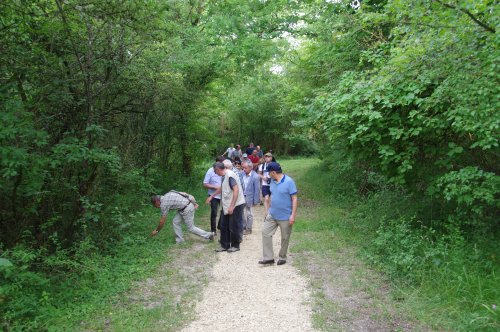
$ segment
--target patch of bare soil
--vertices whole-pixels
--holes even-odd
[[[189,307],[193,307],[198,296],[204,285],[208,284],[211,274],[211,268],[215,261],[211,246],[207,246],[207,242],[193,235],[187,235],[189,239],[193,242],[191,246],[185,245],[178,245],[169,252],[170,259],[161,267],[156,275],[137,284],[133,292],[128,295],[128,303],[141,305],[146,309],[152,309],[162,306],[171,306],[175,308],[183,307],[179,312],[185,315],[190,314]]]
[[[296,261],[310,280],[315,300],[313,306],[314,316],[324,330],[333,331],[427,331],[430,330],[408,320],[397,308],[389,293],[389,287],[381,281],[379,276],[371,272],[347,247],[341,252],[331,255],[312,252],[304,252],[296,255]],[[310,233],[306,236],[314,237],[315,233]]]

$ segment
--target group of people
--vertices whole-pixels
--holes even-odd
[[[281,231],[281,247],[277,264],[281,265],[286,263],[289,240],[297,209],[297,190],[294,180],[282,172],[280,164],[276,162],[271,150],[264,154],[260,147],[250,143],[244,153],[239,145],[231,145],[221,156],[217,157],[213,166],[208,169],[203,180],[203,186],[208,189],[208,196],[205,203],[211,206],[210,222],[211,231],[207,233],[194,225],[194,212],[198,205],[193,196],[183,192],[171,191],[162,196],[156,195],[151,198],[152,204],[156,207],[161,209],[161,217],[159,225],[150,235],[155,236],[164,225],[169,209],[178,211],[172,219],[176,242],[180,243],[184,241],[181,226],[181,220],[185,222],[189,231],[205,239],[213,240],[220,229],[219,247],[215,252],[235,252],[240,250],[240,244],[243,240],[243,235],[252,234],[253,218],[253,207],[262,202],[265,210],[265,218],[262,229],[263,257],[259,264],[275,264],[272,238],[278,227]],[[219,220],[216,218],[221,208]]]

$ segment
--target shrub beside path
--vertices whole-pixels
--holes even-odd
[[[310,292],[308,288],[308,282],[290,263],[294,258],[289,256],[287,264],[264,266],[257,263],[262,257],[262,250],[261,227],[264,217],[264,208],[258,205],[254,210],[254,219],[253,234],[245,235],[239,252],[231,253],[223,252],[218,254],[218,260],[214,265],[210,281],[203,291],[202,299],[195,308],[196,320],[181,331],[220,331],[227,330],[250,331],[315,331],[312,327],[311,318],[312,314]],[[274,237],[275,256],[277,256],[280,244],[280,233],[279,228]]]

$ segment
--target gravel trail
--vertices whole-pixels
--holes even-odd
[[[203,292],[202,299],[196,306],[196,320],[181,331],[187,332],[235,330],[242,331],[316,331],[312,328],[311,317],[310,293],[307,280],[299,274],[291,264],[293,257],[289,256],[286,264],[279,266],[275,265],[261,266],[258,262],[262,257],[261,225],[264,219],[264,209],[261,205],[254,208],[254,217],[253,234],[245,235],[239,252],[231,253],[213,253],[219,257],[213,268],[211,280]],[[280,233],[279,228],[273,238],[276,258],[280,245]],[[293,232],[290,240],[293,241]]]

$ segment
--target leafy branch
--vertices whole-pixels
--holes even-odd
[[[497,32],[494,28],[481,21],[473,14],[468,10],[461,8],[457,8],[457,6],[446,3],[440,0],[434,0],[443,6],[451,9],[458,10],[464,13],[468,16],[477,24],[483,28],[487,31],[493,33]]]

